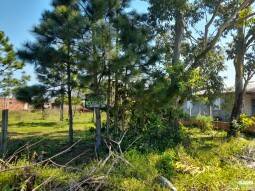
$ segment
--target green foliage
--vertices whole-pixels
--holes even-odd
[[[180,108],[184,100],[194,98],[197,92],[205,91],[205,101],[210,102],[222,88],[223,79],[219,74],[224,68],[224,54],[217,43],[223,34],[227,30],[238,14],[242,17],[248,14],[242,12],[236,13],[239,4],[234,1],[227,2],[174,0],[169,1],[161,0],[149,0],[149,14],[141,15],[127,8],[130,1],[112,0],[107,1],[103,0],[53,0],[52,9],[44,12],[39,24],[32,30],[36,36],[36,40],[25,45],[24,49],[19,52],[21,58],[34,63],[38,78],[45,85],[19,88],[15,94],[18,99],[42,108],[48,97],[47,87],[54,89],[53,96],[61,95],[60,105],[63,101],[67,92],[69,111],[69,128],[70,142],[73,142],[72,105],[82,103],[79,93],[88,91],[97,95],[104,93],[107,98],[107,126],[111,129],[106,139],[119,137],[126,131],[122,144],[123,156],[122,163],[114,164],[113,170],[108,176],[107,187],[111,190],[162,190],[154,180],[160,175],[164,175],[181,189],[214,190],[229,189],[223,185],[227,183],[231,184],[237,180],[237,169],[243,177],[246,167],[233,160],[239,160],[233,156],[241,153],[241,145],[231,149],[229,143],[225,143],[223,139],[224,134],[219,134],[212,130],[212,117],[198,116],[193,123],[202,130],[197,135],[196,128],[188,129],[178,124],[181,119],[186,117]],[[39,138],[46,137],[46,141],[35,149],[39,152],[52,145],[48,151],[52,153],[58,149],[67,133],[63,128],[67,124],[54,121],[35,121],[15,123],[9,132],[17,132],[16,139],[32,136]],[[77,176],[66,170],[51,167],[38,166],[32,173],[36,175],[36,186],[49,177],[54,176],[54,183],[67,186],[72,180],[76,180]],[[75,136],[90,142],[94,141],[94,124],[86,122],[80,116],[80,122],[75,124]],[[0,63],[16,63],[12,68],[20,68],[14,60],[15,55],[6,39],[2,37],[0,32],[0,39],[6,52],[6,58],[0,58]],[[18,177],[13,174],[2,176],[8,188],[13,180],[20,190],[24,185],[25,177],[17,171]],[[101,138],[99,112],[97,112],[96,141],[99,148]],[[236,123],[236,128],[251,125],[251,120],[243,118],[242,124]],[[91,157],[87,165],[85,171],[97,163]],[[198,29],[198,35],[192,35],[197,23],[205,26]],[[99,168],[97,174],[104,176],[106,168]],[[63,157],[62,163],[66,159],[71,152]],[[83,168],[77,175],[84,175]],[[247,170],[250,179],[252,172]],[[206,20],[212,15],[211,22]],[[10,77],[12,73],[8,72],[6,76]],[[232,142],[232,147],[239,142]],[[252,58],[248,64],[253,65]],[[50,114],[47,120],[52,119]],[[86,144],[84,148],[90,147]],[[78,95],[73,99],[74,94]]]
[[[226,133],[214,132],[207,135],[195,129],[188,129],[188,133],[192,134],[193,139],[188,148],[181,147],[177,150],[179,158],[175,164],[175,168],[178,173],[174,178],[174,182],[179,190],[192,190],[190,189],[203,190],[241,190],[241,185],[239,185],[239,181],[254,181],[254,173],[252,169],[249,169],[238,161],[240,156],[242,156],[245,150],[246,149],[254,146],[254,141],[251,142],[242,138],[234,138],[228,141],[224,140]]]
[[[127,177],[132,177],[137,179],[153,181],[153,179],[157,173],[157,171],[150,165],[149,160],[148,158],[138,151],[134,150],[131,150],[127,152],[125,156],[127,160],[131,163],[133,167],[127,166],[126,164],[126,168],[122,168],[124,167],[122,165],[121,171],[123,172],[123,176],[129,178]]]
[[[231,124],[232,126],[232,130],[238,133],[239,133],[250,127],[253,127],[255,124],[255,118],[254,116],[250,117],[245,114],[241,114],[239,120],[233,120]]]
[[[224,100],[224,102],[222,104],[222,110],[228,113],[231,113],[233,108],[235,96],[234,97],[234,93],[230,93],[232,92],[228,93],[225,93],[221,95],[220,94],[220,98]],[[228,91],[230,90],[225,90]]]
[[[241,130],[243,130],[247,128],[251,127],[255,125],[255,116],[250,117],[245,114],[241,114],[243,115],[240,115],[240,123],[242,126]]]
[[[108,190],[125,190],[129,191],[152,190],[160,191],[164,190],[156,180],[159,175],[164,176],[172,182],[178,190],[189,190],[194,189],[199,190],[241,190],[242,188],[238,181],[254,181],[254,170],[247,168],[245,164],[241,160],[241,156],[245,156],[245,153],[255,147],[255,141],[243,138],[233,138],[229,140],[225,139],[227,133],[218,131],[202,132],[196,128],[190,128],[182,127],[182,133],[187,136],[190,142],[180,141],[178,145],[168,145],[164,148],[160,140],[163,137],[158,137],[156,141],[152,142],[149,148],[144,149],[139,147],[140,144],[135,143],[126,150],[127,146],[121,144],[123,152],[122,156],[125,160],[115,164],[107,180],[107,184],[101,189]],[[31,148],[21,156],[21,159],[11,164],[13,168],[31,164],[29,156],[35,151],[39,153],[47,148],[47,156],[51,156],[62,150],[66,142],[67,130],[63,130],[56,116],[57,111],[51,112],[46,122],[42,121],[38,112],[33,113],[27,112],[17,113],[19,112],[10,112],[10,134],[12,137],[10,144],[14,150],[25,144],[26,141],[36,141],[43,138],[46,139],[37,146]],[[93,160],[93,155],[94,151],[92,147],[90,152],[76,162],[72,163],[73,167],[78,167],[81,171],[74,173],[67,170],[47,165],[37,165],[34,169],[30,169],[30,173],[36,176],[35,185],[39,185],[50,177],[54,177],[51,182],[42,187],[46,190],[56,186],[59,190],[66,188],[75,182],[84,179],[84,175],[92,170],[98,162]],[[92,114],[84,114],[75,116],[75,135],[83,140],[81,145],[77,145],[73,151],[53,160],[60,164],[70,161],[73,157],[84,151],[84,142],[93,143],[94,132],[90,132]],[[25,178],[23,170],[19,170],[1,173],[0,180],[0,186],[1,190],[11,190],[14,188],[19,189],[24,186]],[[104,176],[112,161],[105,164],[104,168],[98,168],[96,175],[100,176]],[[122,142],[130,145],[134,140],[128,131]],[[151,117],[151,124],[156,117]],[[162,124],[157,127],[165,129]],[[87,164],[82,163],[84,159]],[[18,117],[22,114],[22,118]],[[67,122],[63,125],[67,126]]]
[[[246,127],[244,125],[236,120],[232,120],[231,124],[232,128],[233,131],[238,133],[242,132],[240,131],[242,130]]]
[[[0,95],[3,96],[11,96],[13,92],[12,93],[13,89],[26,83],[27,80],[29,80],[29,76],[28,76],[23,73],[22,72],[22,77],[19,79],[13,76],[14,75],[14,71],[18,71],[22,69],[24,65],[24,63],[20,61],[16,58],[16,54],[9,40],[5,35],[3,31],[0,31],[0,83]]]
[[[21,167],[32,165],[32,164],[27,161],[27,160],[20,160],[13,164],[12,163],[12,168],[16,168],[19,170],[12,171],[5,173],[1,173],[0,180],[0,186],[1,190],[6,190],[4,191],[11,190],[24,190],[28,189],[27,184],[29,176],[31,179],[33,189],[41,184],[46,180],[50,178],[55,181],[53,181],[46,185],[44,185],[39,189],[42,190],[47,190],[53,187],[63,188],[68,186],[71,182],[72,181],[78,180],[79,176],[79,175],[70,172],[67,174],[64,170],[60,168],[56,168],[48,166],[44,166],[40,165],[35,168],[23,168]]]
[[[34,86],[29,86],[17,88],[15,91],[15,96],[17,100],[23,101],[30,104],[34,106],[35,110],[36,109],[40,108],[39,109],[43,108],[45,103],[47,103],[48,99],[47,93],[47,89],[45,86],[41,85],[32,85]]]
[[[20,62],[17,60],[16,59],[16,55],[13,49],[13,47],[10,43],[8,38],[5,35],[3,31],[0,31],[0,49],[1,53],[0,58],[0,74],[2,78],[6,71],[10,72],[14,69],[22,69],[24,63]]]
[[[136,140],[133,146],[135,146],[138,150],[143,151],[149,151],[154,150],[163,151],[167,148],[172,147],[182,141],[185,137],[180,126],[179,128],[177,122],[170,120],[167,118],[163,118],[153,113],[148,113],[144,116],[133,116],[138,118],[133,118],[130,122],[131,129],[127,134],[127,140]],[[170,119],[176,119],[178,112],[172,112]],[[123,143],[127,145],[128,147],[128,143]]]
[[[201,131],[207,131],[212,130],[213,126],[213,118],[211,116],[207,116],[199,115],[194,118],[191,118],[190,120],[192,125],[193,125],[201,129]]]
[[[165,152],[161,155],[160,155],[158,160],[155,165],[156,169],[157,169],[159,174],[164,175],[166,177],[171,178],[173,176],[174,172],[174,165],[175,153],[172,151],[167,152],[167,151]]]

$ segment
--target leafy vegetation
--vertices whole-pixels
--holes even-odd
[[[146,146],[146,139],[139,141],[133,146],[128,149],[123,150],[123,157],[124,161],[117,163],[107,178],[107,182],[102,185],[104,190],[165,190],[157,180],[158,176],[163,176],[169,179],[175,185],[178,190],[225,190],[229,189],[234,190],[245,190],[249,185],[242,185],[242,181],[254,182],[254,169],[250,168],[242,161],[242,157],[246,155],[247,151],[255,148],[255,144],[254,140],[239,138],[226,139],[226,132],[214,131],[214,130],[203,132],[200,128],[182,127],[183,136],[178,145],[165,145],[160,142],[160,138]],[[32,175],[35,180],[33,183],[33,188],[41,184],[49,179],[49,182],[38,190],[57,189],[70,189],[86,177],[83,177],[97,165],[97,161],[94,157],[93,148],[84,155],[72,162],[69,168],[56,166],[52,163],[46,164],[39,164],[33,167],[28,167],[22,170],[22,166],[31,166],[36,158],[33,158],[35,152],[39,154],[43,151],[47,152],[44,157],[46,158],[52,156],[65,148],[67,143],[66,138],[68,132],[59,121],[57,115],[50,114],[46,120],[42,120],[39,112],[29,113],[22,113],[24,118],[19,118],[20,113],[12,113],[10,124],[11,143],[9,148],[16,149],[22,146],[27,141],[34,143],[41,139],[45,139],[33,147],[24,150],[17,160],[11,162],[9,168],[18,168],[14,171],[1,172],[0,184],[1,190],[13,190],[23,188],[30,185],[26,183],[27,177]],[[81,117],[78,113],[74,119],[74,129],[76,139],[81,138],[82,142],[75,146],[71,153],[67,153],[54,159],[55,163],[62,165],[89,148],[89,144],[93,143],[94,131],[89,130],[94,127],[91,122],[92,114],[81,114],[84,121],[80,121]],[[105,165],[99,165],[94,177],[103,177],[112,164],[112,161],[108,161]],[[146,135],[144,137],[151,136],[151,139],[155,139],[154,134]],[[124,138],[123,143],[129,139],[128,134]],[[90,183],[83,188],[91,189]],[[51,147],[53,143],[56,147]],[[14,152],[10,150],[10,155]],[[75,170],[76,167],[81,170]]]
[[[212,116],[205,116],[200,115],[196,116],[195,118],[193,118],[190,120],[192,125],[193,125],[199,128],[203,131],[205,131],[212,130],[213,128],[213,120]]]
[[[43,12],[40,21],[32,30],[35,40],[26,43],[16,53],[4,33],[0,31],[0,93],[6,97],[14,96],[19,100],[29,103],[33,107],[27,112],[10,112],[9,125],[9,143],[7,152],[2,152],[0,163],[0,185],[3,190],[161,190],[169,189],[177,190],[244,190],[242,181],[249,181],[254,185],[254,141],[240,137],[230,138],[241,130],[254,124],[254,119],[242,115],[243,96],[248,83],[254,75],[254,1],[248,0],[238,1],[234,0],[222,1],[200,0],[145,0],[148,9],[144,14],[132,9],[132,0],[52,0],[51,8]],[[209,116],[199,116],[190,119],[190,126],[187,127],[180,122],[190,118],[183,112],[182,105],[187,100],[201,100],[206,104],[211,104],[224,88],[224,79],[220,74],[225,68],[225,55],[232,59],[236,70],[235,98],[233,102],[230,130],[227,138],[226,132],[214,131],[213,118]],[[26,62],[33,63],[39,84],[30,86],[25,83],[28,78],[24,76],[21,80],[13,79],[14,71],[22,68]],[[219,42],[225,37],[230,42],[228,49]],[[55,104],[56,109],[47,110],[44,104]],[[83,107],[89,102],[90,108]],[[90,97],[99,102],[95,104]],[[38,108],[42,109],[40,118]],[[20,62],[17,56],[24,61]]]

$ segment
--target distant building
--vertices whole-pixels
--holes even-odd
[[[204,115],[210,115],[221,120],[229,120],[232,110],[234,102],[234,88],[230,88],[230,89],[225,90],[218,98],[214,100],[213,104],[209,105],[199,102],[186,101],[183,106],[184,111],[191,116]],[[254,116],[255,114],[255,83],[250,83],[247,88],[244,96],[243,109],[243,113],[247,114],[249,116]]]
[[[16,100],[18,99],[12,98],[0,98],[0,110],[7,109],[9,109],[11,111],[21,111],[28,110],[29,108],[29,107],[28,103],[26,103]]]

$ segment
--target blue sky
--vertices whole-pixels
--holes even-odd
[[[9,38],[12,43],[16,49],[21,47],[26,41],[30,41],[34,39],[30,31],[34,25],[38,24],[40,18],[43,11],[50,8],[51,0],[1,0],[0,13],[0,30],[3,30]],[[227,62],[227,71],[221,73],[223,74],[221,75],[228,76],[228,78],[226,81],[227,86],[234,85],[234,71],[231,63]],[[134,0],[131,7],[141,12],[145,12],[147,8],[146,3],[139,0]],[[26,73],[32,76],[31,83],[36,83],[36,79],[32,65],[27,65],[25,69]]]
[[[49,9],[51,0],[1,0],[0,13],[0,30],[4,31],[9,38],[12,44],[14,45],[15,49],[21,48],[24,43],[33,39],[33,36],[30,31],[31,31],[32,27],[38,23],[42,13],[45,9]],[[30,84],[36,83],[36,75],[34,74],[33,65],[26,65],[25,69],[26,73],[31,76],[31,80]]]

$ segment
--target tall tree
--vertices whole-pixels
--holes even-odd
[[[84,75],[80,77],[87,80],[90,84],[90,88],[95,95],[105,94],[107,101],[107,132],[109,132],[111,125],[115,131],[125,130],[125,124],[127,120],[125,117],[126,109],[129,107],[125,107],[129,99],[131,86],[134,81],[140,80],[139,73],[142,63],[145,67],[148,59],[146,55],[148,47],[148,43],[151,39],[147,38],[148,28],[143,16],[139,15],[134,12],[127,12],[128,1],[111,0],[109,1],[97,0],[99,1],[86,1],[89,3],[82,7],[84,8],[83,15],[87,15],[88,21],[87,29],[83,40],[80,45],[81,55],[81,60],[83,64]],[[99,108],[96,108],[96,149],[97,151],[101,144],[101,132],[100,113]]]
[[[222,54],[222,50],[219,47],[218,42],[228,29],[231,29],[238,20],[239,13],[246,8],[250,6],[254,1],[250,0],[246,0],[239,4],[235,1],[209,1],[205,0],[191,1],[185,0],[179,1],[175,0],[167,1],[160,1],[149,0],[150,8],[149,7],[150,23],[156,30],[155,39],[161,41],[162,36],[170,38],[167,41],[163,42],[164,47],[160,45],[163,48],[161,52],[163,57],[162,62],[166,70],[172,71],[167,77],[172,78],[169,87],[169,94],[165,94],[169,97],[178,99],[176,101],[180,101],[180,96],[175,95],[188,95],[181,92],[186,89],[194,93],[193,89],[189,88],[189,84],[184,82],[188,80],[197,69],[202,73],[206,74],[209,68],[216,69],[212,67],[208,67],[208,63],[212,63],[213,55]],[[217,72],[212,72],[212,79],[220,79]],[[221,65],[218,65],[217,69],[223,69],[221,62],[217,62]],[[223,57],[219,55],[215,57],[218,58]],[[247,17],[249,17],[253,14],[248,14]],[[210,56],[211,61],[207,61]],[[177,71],[180,76],[178,77]],[[214,86],[210,89],[213,90]]]
[[[22,75],[22,79],[18,79],[13,76],[15,71],[22,69],[24,65],[24,63],[18,60],[17,60],[15,51],[14,51],[13,47],[9,41],[9,39],[5,36],[4,32],[0,31],[0,92],[3,97],[11,96],[12,92],[12,90],[23,82],[27,81],[29,77],[25,75]]]
[[[18,79],[14,77],[14,72],[21,69],[24,65],[25,64],[16,59],[16,54],[9,40],[5,35],[3,31],[0,31],[0,95],[5,97],[9,96],[13,93],[13,89],[20,84]],[[1,152],[5,153],[7,148],[8,132],[8,108],[6,103],[4,103],[4,108],[2,111],[2,127],[1,131],[2,133],[1,148]],[[25,82],[27,80],[27,76],[21,79]]]
[[[78,69],[77,62],[77,42],[80,38],[82,31],[83,20],[79,18],[81,17],[79,10],[77,6],[77,1],[73,0],[66,1],[58,0],[54,0],[52,4],[53,9],[50,11],[45,11],[43,15],[39,25],[34,28],[33,32],[36,36],[36,42],[26,44],[24,50],[19,52],[20,56],[21,57],[31,61],[35,61],[35,65],[40,76],[42,79],[42,71],[49,70],[48,75],[52,75],[51,79],[56,77],[59,78],[57,82],[60,87],[59,89],[63,88],[63,85],[66,84],[66,89],[68,100],[69,135],[69,143],[71,144],[73,141],[73,119],[72,96],[72,91],[76,84],[77,80]],[[56,75],[53,75],[55,71]]]
[[[233,60],[234,65],[236,74],[235,75],[235,94],[234,105],[232,111],[230,121],[236,120],[239,121],[240,116],[243,111],[244,97],[245,92],[249,82],[254,75],[254,70],[253,54],[255,38],[255,33],[254,35],[255,28],[254,21],[254,17],[248,15],[252,15],[252,8],[248,7],[241,12],[239,16],[239,20],[234,27],[235,29],[235,34],[229,50],[228,49],[229,58]],[[231,126],[231,130],[229,134],[232,135],[236,135],[237,131],[234,127]]]
[[[46,118],[45,117],[45,105],[49,100],[48,91],[46,86],[40,85],[34,85],[32,86],[26,86],[20,87],[15,90],[15,95],[16,99],[27,103],[31,105],[36,109],[41,109],[42,113],[42,119]]]

